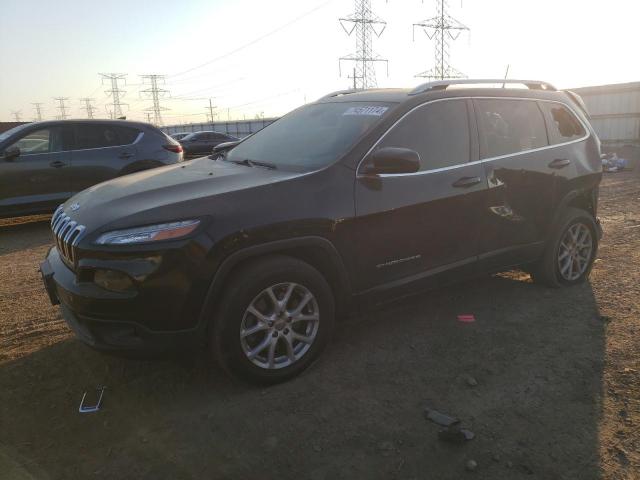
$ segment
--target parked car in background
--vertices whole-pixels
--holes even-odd
[[[181,145],[150,124],[118,120],[60,120],[24,124],[0,134],[0,217],[8,217],[51,212],[62,202],[74,194],[103,181],[122,175],[182,161],[183,157]]]
[[[208,155],[212,153],[212,149],[219,144],[225,142],[236,141],[240,139],[229,135],[213,131],[202,131],[189,134],[181,139],[180,142],[184,150],[184,154],[187,156],[197,156]]]
[[[128,351],[208,343],[213,355],[227,371],[257,383],[274,383],[293,377],[312,363],[328,342],[336,319],[354,306],[368,307],[481,273],[491,273],[520,266],[532,273],[535,282],[563,288],[585,281],[591,269],[602,233],[597,217],[599,184],[602,177],[599,141],[576,95],[542,82],[506,80],[455,80],[426,83],[414,89],[382,89],[336,92],[293,111],[226,151],[162,170],[159,174],[112,180],[81,193],[58,208],[51,221],[56,244],[40,267],[52,302],[61,304],[63,316],[81,340],[99,349]],[[506,82],[522,88],[498,88]]]
[[[180,133],[175,133],[168,135],[172,138],[177,141],[179,141],[185,137],[191,134],[193,132],[178,132]]]

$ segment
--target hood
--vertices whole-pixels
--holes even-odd
[[[77,194],[64,204],[64,211],[90,232],[103,227],[120,228],[204,216],[214,213],[212,203],[223,194],[267,185],[299,175],[295,173],[245,166],[223,161],[216,161],[204,157],[192,161],[171,165],[120,177],[91,187]]]

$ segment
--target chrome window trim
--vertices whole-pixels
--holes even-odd
[[[541,102],[556,103],[561,105],[568,109],[581,124],[586,133],[583,137],[566,142],[521,151],[512,153],[449,166],[412,173],[392,174],[380,174],[376,176],[381,178],[394,177],[415,176],[444,171],[471,165],[479,164],[492,161],[529,153],[536,152],[580,142],[587,140],[591,135],[591,131],[580,116],[576,114],[575,110],[569,105],[561,101],[523,97],[480,96],[467,96],[463,97],[450,97],[432,100],[420,104],[405,113],[388,128],[365,154],[358,163],[356,170],[356,178],[369,178],[370,175],[361,173],[360,168],[363,162],[387,135],[394,128],[409,115],[418,109],[437,102],[453,100],[471,100],[478,99],[501,100],[511,100]],[[543,112],[541,114],[546,122]]]

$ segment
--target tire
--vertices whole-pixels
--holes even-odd
[[[572,207],[568,207],[557,223],[545,248],[544,254],[540,260],[531,266],[530,270],[534,282],[555,288],[583,283],[589,275],[597,254],[598,242],[598,231],[592,215],[587,211]],[[572,240],[577,233],[580,241]],[[591,244],[589,248],[585,247],[587,243]]]
[[[219,364],[229,374],[255,384],[273,384],[285,381],[301,373],[318,357],[330,339],[335,321],[335,307],[333,294],[325,278],[315,269],[303,261],[283,255],[271,255],[242,266],[234,273],[222,294],[210,333],[210,347]]]

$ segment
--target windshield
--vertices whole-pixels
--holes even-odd
[[[246,139],[227,154],[226,160],[236,162],[251,160],[270,164],[279,169],[297,171],[306,171],[321,168],[334,162],[344,154],[388,112],[392,104],[377,102],[340,102],[313,104],[299,108]]]
[[[31,124],[28,123],[24,123],[26,124],[19,125],[11,129],[4,132],[0,133],[0,142],[8,138],[17,132],[18,132]]]

